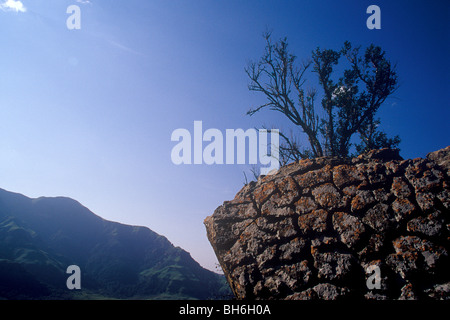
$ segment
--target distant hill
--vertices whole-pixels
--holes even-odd
[[[0,298],[7,299],[218,299],[229,296],[231,291],[223,276],[217,274],[203,268],[184,250],[174,246],[164,237],[145,227],[126,225],[105,220],[93,213],[76,201],[69,198],[40,198],[34,199],[0,189]],[[69,265],[78,265],[81,270],[81,290],[69,290],[66,285],[66,280],[70,275],[65,272]]]

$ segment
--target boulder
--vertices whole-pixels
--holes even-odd
[[[261,177],[245,186],[232,201],[226,201],[204,220],[208,237],[233,292],[237,299],[318,299],[322,300],[355,299],[449,299],[450,268],[449,257],[450,229],[450,147],[430,153],[425,159],[402,159],[397,150],[384,149],[371,151],[352,159],[322,158],[302,160],[280,168],[276,174]],[[378,286],[368,286],[374,266],[379,271]]]

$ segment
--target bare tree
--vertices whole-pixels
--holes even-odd
[[[296,160],[304,158],[318,157],[326,155],[344,157],[349,156],[352,138],[356,133],[362,142],[354,145],[358,152],[373,148],[394,147],[400,142],[400,138],[388,139],[385,133],[378,131],[379,119],[375,119],[375,114],[388,97],[397,89],[397,75],[394,67],[386,58],[381,48],[373,45],[369,46],[362,55],[359,47],[355,48],[347,41],[340,51],[315,49],[310,60],[297,65],[296,56],[289,52],[287,38],[282,39],[275,43],[272,42],[270,33],[265,33],[264,38],[266,42],[265,51],[259,62],[250,62],[245,71],[250,80],[249,90],[263,93],[266,98],[266,103],[248,111],[249,116],[267,108],[282,113],[308,137],[309,147],[302,150],[298,142],[280,133],[284,143],[279,147],[281,160]],[[321,104],[317,107],[318,89],[305,90],[306,72],[310,69],[318,78],[321,94]],[[340,77],[336,80],[335,69],[342,57],[346,58],[348,68],[344,70]],[[316,110],[321,111],[322,117]]]
[[[307,134],[310,144],[314,156],[322,156],[323,152],[321,144],[318,139],[319,125],[319,118],[316,114],[314,108],[315,91],[313,90],[307,92],[303,89],[304,81],[304,74],[311,64],[310,62],[306,62],[299,66],[295,65],[296,57],[288,51],[288,42],[284,39],[275,44],[271,42],[271,34],[267,32],[264,36],[266,41],[265,53],[259,62],[252,62],[245,70],[251,81],[248,88],[252,91],[257,91],[263,93],[267,99],[267,103],[249,111],[248,114],[252,115],[265,108],[281,112],[289,118],[295,125],[300,127]]]

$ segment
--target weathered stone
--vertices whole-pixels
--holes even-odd
[[[271,199],[278,207],[281,207],[291,205],[299,196],[300,192],[294,179],[288,176],[284,179],[277,181],[277,188],[279,192],[276,196]]]
[[[247,249],[247,244],[240,241],[237,241],[230,249],[228,254],[223,256],[223,262],[227,264],[228,265],[238,266],[244,264],[246,260],[246,256],[245,253]]]
[[[425,290],[429,297],[434,299],[441,300],[449,300],[450,298],[450,282],[442,284],[434,285],[433,288]]]
[[[290,241],[279,246],[280,255],[280,259],[284,261],[296,261],[305,250],[306,246],[306,241],[302,238],[295,238]]]
[[[437,246],[428,240],[420,238],[416,236],[402,236],[393,242],[395,253],[390,255],[387,262],[405,279],[412,274],[417,272],[419,270],[424,270],[428,272],[432,272],[437,268],[439,263],[446,259],[448,255],[447,251],[443,247]]]
[[[308,285],[313,275],[311,270],[309,266],[309,263],[306,259],[300,262],[292,265],[286,265],[282,266],[278,271],[277,269],[276,275],[286,284],[290,291],[294,292],[307,285]]]
[[[414,188],[416,192],[432,192],[439,189],[443,178],[444,174],[437,170],[432,167],[434,166],[425,160],[421,159],[416,162],[415,166],[410,166],[406,169],[405,176],[409,181]],[[434,169],[429,170],[430,167]]]
[[[343,298],[350,293],[347,288],[341,288],[329,283],[325,283],[323,284],[319,284],[311,288],[301,292],[298,292],[287,297],[286,300],[338,300]]]
[[[406,218],[409,218],[416,209],[416,208],[413,203],[407,199],[400,198],[395,200],[392,204],[392,208],[395,214],[395,220],[400,221]]]
[[[254,191],[253,194],[253,198],[257,204],[261,206],[263,204],[269,199],[271,195],[278,191],[276,187],[276,183],[273,181],[267,183],[259,185]]]
[[[417,300],[416,294],[414,293],[413,286],[411,283],[407,283],[406,285],[401,288],[401,294],[399,298],[399,300]]]
[[[286,206],[280,207],[277,203],[270,201],[268,201],[263,204],[260,210],[262,215],[273,216],[279,217],[282,216],[289,216],[294,214],[294,212],[291,208]]]
[[[381,202],[385,203],[388,202],[390,195],[387,191],[382,188],[378,188],[378,189],[373,190],[373,194],[376,201],[377,202]]]
[[[423,173],[423,174],[422,178],[418,179],[416,182],[415,188],[416,190],[432,192],[439,189],[441,181],[442,181],[442,177],[437,177],[435,174],[436,170],[428,170]]]
[[[413,219],[407,223],[407,230],[413,233],[418,233],[423,234],[430,237],[439,236],[443,229],[443,225],[444,219],[440,218],[440,213],[437,211],[425,217],[421,216]]]
[[[274,264],[278,258],[277,250],[277,246],[276,245],[272,245],[272,246],[266,248],[256,257],[256,261],[258,266],[258,268],[262,269]]]
[[[327,221],[328,213],[322,209],[318,209],[310,213],[302,215],[298,218],[298,222],[299,228],[301,233],[306,234],[313,232],[317,232],[320,233],[325,231],[327,227]]]
[[[333,180],[335,185],[339,188],[349,185],[358,184],[366,179],[362,172],[356,169],[354,166],[345,164],[337,166],[333,169]]]
[[[429,192],[424,193],[420,192],[421,193],[416,193],[416,200],[419,205],[424,212],[429,211],[434,209],[435,204],[434,202],[435,196],[433,193]]]
[[[333,209],[337,207],[340,202],[340,195],[338,191],[332,184],[328,183],[327,183],[313,189],[312,193],[317,203],[324,208],[328,208]]]
[[[403,177],[395,177],[394,176],[393,181],[391,188],[392,193],[398,198],[406,198],[410,197],[412,193],[410,188],[406,182]]]
[[[334,237],[326,236],[322,234],[317,234],[319,235],[315,238],[311,239],[311,253],[314,257],[315,251],[316,253],[319,248],[324,251],[332,249],[339,241],[339,240]]]
[[[378,203],[372,208],[368,210],[366,214],[363,218],[362,221],[373,229],[378,232],[383,232],[389,229],[394,223],[394,219],[393,215],[390,211],[388,205],[382,203]]]
[[[273,235],[275,239],[288,238],[292,237],[298,233],[296,229],[292,218],[287,218],[273,222],[271,222],[265,217],[260,217],[255,220],[256,224],[259,229],[267,232]],[[271,232],[275,230],[277,232]]]
[[[332,177],[331,173],[330,168],[328,165],[327,167],[307,172],[301,175],[295,176],[293,177],[301,188],[307,188],[320,184],[328,182],[331,182]]]
[[[354,212],[360,211],[364,209],[375,202],[375,199],[373,195],[372,191],[364,190],[358,190],[353,198],[351,202],[351,211]]]
[[[316,292],[312,289],[308,289],[306,290],[301,292],[297,292],[286,297],[286,300],[309,300],[318,299]]]
[[[368,163],[368,164],[364,166],[364,170],[370,184],[376,184],[383,183],[387,181],[387,172],[385,167],[382,163],[378,163],[374,162],[376,163]]]
[[[371,291],[371,292],[366,293],[364,296],[365,299],[370,300],[389,300],[389,298],[388,296],[383,294],[375,293]]]
[[[418,261],[418,254],[415,252],[408,252],[401,254],[391,254],[387,257],[386,262],[392,269],[404,279],[406,279],[414,275],[419,270]]]
[[[427,155],[427,159],[428,159],[436,164],[446,172],[447,176],[450,176],[450,146],[449,146],[445,148],[437,151],[432,152]]]
[[[327,252],[323,253],[316,253],[314,256],[314,265],[318,272],[318,278],[328,281],[338,280],[343,278],[349,275],[352,269],[353,262],[353,258],[351,254],[340,253],[336,252]]]
[[[323,300],[337,300],[343,297],[349,293],[349,290],[346,288],[341,288],[329,283],[322,283],[324,284],[319,284],[312,288],[315,292],[317,294],[317,298]]]
[[[362,262],[367,261],[369,256],[370,257],[375,254],[379,253],[384,246],[384,236],[380,234],[372,234],[367,244],[359,253],[360,258]]]
[[[344,196],[347,196],[351,198],[355,196],[357,192],[357,187],[355,185],[351,185],[342,189],[342,194],[343,192]]]
[[[447,183],[445,180],[443,184],[444,190],[441,191],[436,193],[436,196],[440,201],[445,208],[450,211],[450,189],[447,185]]]
[[[365,232],[365,228],[363,224],[357,217],[347,214],[343,212],[337,212],[332,215],[332,220],[334,228],[339,234],[340,240],[350,248],[354,248],[355,244],[359,242],[361,238],[361,235]]]
[[[296,213],[300,214],[304,214],[312,211],[316,209],[317,209],[317,205],[313,198],[309,197],[302,197],[295,203],[295,207]]]
[[[323,158],[302,160],[283,167],[275,174],[263,177],[244,186],[232,201],[226,201],[216,209],[213,215],[205,219],[207,234],[233,292],[238,299],[314,299],[331,300],[355,297],[367,299],[449,299],[450,285],[450,262],[448,251],[450,243],[450,147],[429,154],[426,159],[402,160],[397,150],[374,150],[352,159]],[[367,277],[365,270],[374,263],[381,270],[381,289],[365,289]]]

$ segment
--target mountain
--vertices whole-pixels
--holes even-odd
[[[229,295],[230,290],[223,276],[202,268],[188,253],[179,247],[175,247],[164,237],[145,227],[126,225],[106,220],[96,215],[73,199],[61,197],[32,199],[19,194],[0,189],[0,298],[7,299],[219,299]],[[81,290],[69,290],[65,283],[71,275],[66,272],[69,265],[77,265],[80,269]]]

